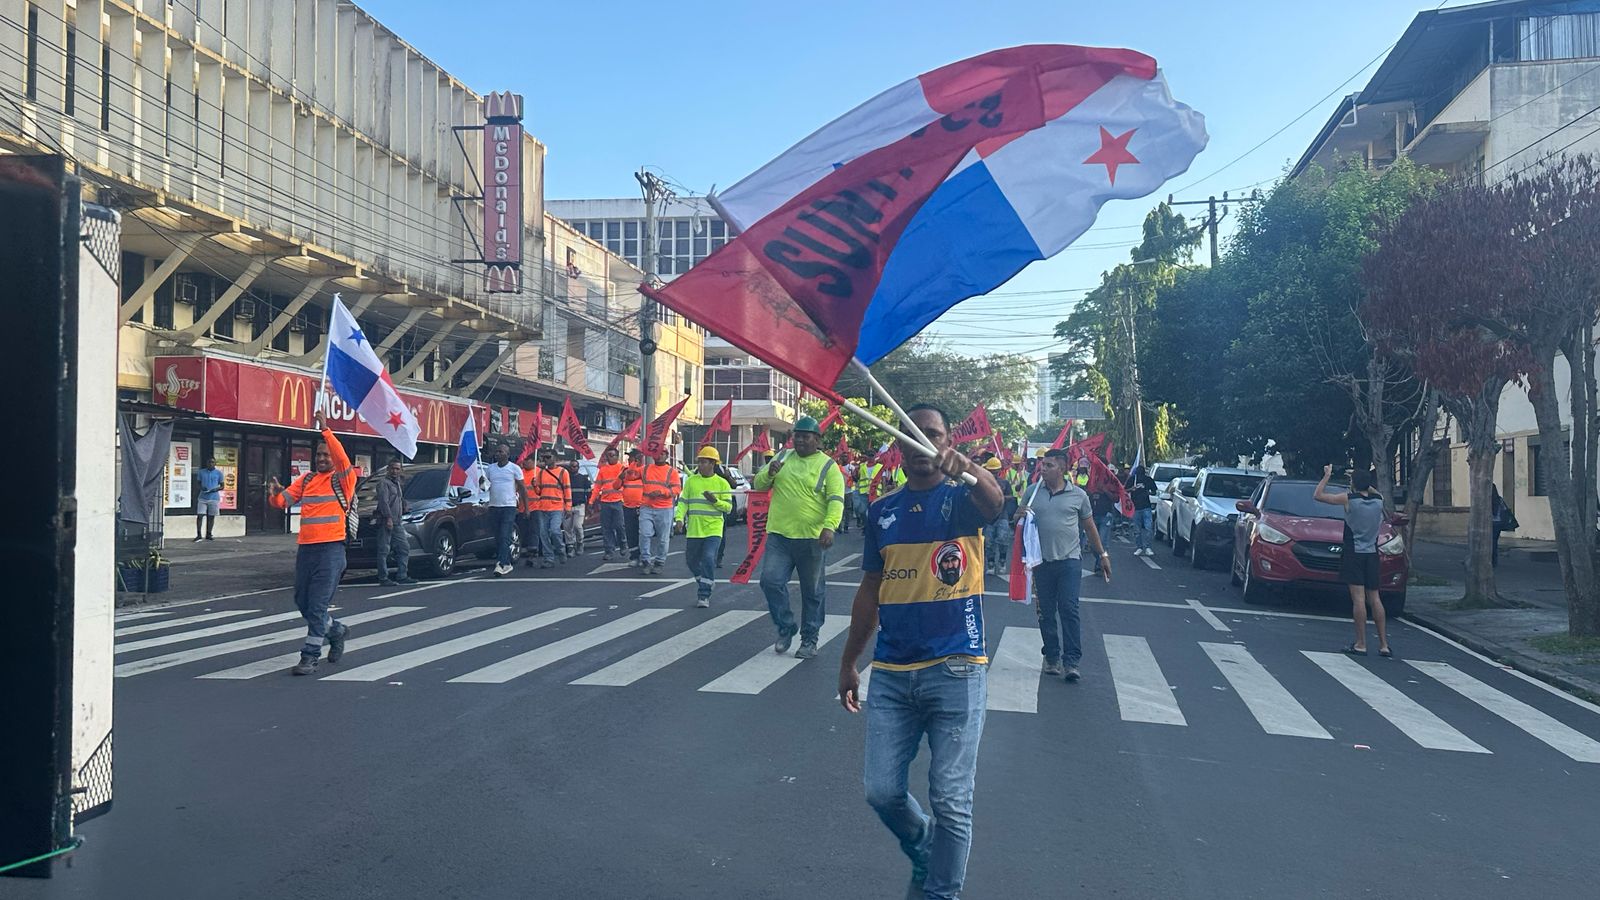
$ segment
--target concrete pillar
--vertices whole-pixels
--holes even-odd
[[[172,276],[200,242],[210,236],[198,233],[187,233],[176,237],[173,251],[141,285],[119,309],[119,323],[125,323],[151,299],[156,291]]]
[[[489,335],[480,335],[463,353],[459,355],[445,371],[428,386],[435,388],[442,388],[448,385],[454,377],[489,339]]]
[[[246,269],[200,319],[188,328],[180,332],[188,342],[203,336],[225,312],[230,311],[237,300],[242,294],[266,268],[270,259],[266,257],[252,257]]]
[[[391,349],[408,330],[429,310],[425,307],[419,307],[411,310],[399,326],[394,329],[382,342],[374,348],[380,358]]]
[[[455,320],[451,320],[444,323],[417,353],[393,374],[397,378],[416,380],[421,380],[413,378],[413,374],[422,368],[426,361],[454,329],[459,322]]]
[[[461,396],[468,397],[479,388],[491,377],[498,372],[501,366],[514,355],[521,342],[517,341],[508,342],[506,346],[492,364],[485,369],[460,391]]]
[[[239,348],[240,352],[253,356],[259,354],[267,348],[271,342],[293,319],[311,298],[316,295],[331,276],[318,276],[310,279],[300,293],[287,304],[284,309],[269,325],[259,338]]]

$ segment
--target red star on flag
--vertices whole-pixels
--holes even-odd
[[[1123,164],[1137,164],[1141,162],[1128,151],[1127,144],[1137,129],[1132,129],[1118,136],[1114,136],[1102,125],[1100,129],[1101,148],[1085,160],[1084,164],[1102,164],[1106,166],[1111,184],[1114,186],[1118,167]]]
[[[398,428],[404,424],[404,420],[403,416],[400,412],[396,411],[390,414],[387,421],[390,426]]]

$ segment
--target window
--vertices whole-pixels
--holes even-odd
[[[167,329],[174,329],[174,280],[170,277],[154,292],[153,301],[153,323],[155,327]]]
[[[110,117],[110,79],[111,53],[109,44],[103,43],[101,48],[100,61],[100,121],[99,126],[102,131],[109,131]],[[227,143],[224,138],[221,145],[225,147]]]
[[[607,307],[605,291],[590,285],[587,289],[587,306],[589,315],[597,318],[604,319],[608,316],[609,311]]]
[[[1600,13],[1576,13],[1565,15],[1530,17],[1519,21],[1519,58],[1523,61],[1534,61],[1585,58],[1600,56]]]
[[[65,36],[65,94],[63,104],[63,111],[68,116],[73,116],[75,112],[76,66],[76,29],[68,26]]]
[[[694,393],[694,366],[686,360],[682,362],[682,374],[683,394],[689,395]]]
[[[1550,470],[1552,465],[1557,463],[1542,452],[1542,446],[1531,439],[1528,446],[1529,452],[1529,474],[1530,496],[1548,496]],[[1563,440],[1563,447],[1570,461],[1570,440]]]
[[[27,10],[25,97],[31,101],[37,101],[38,71],[38,45],[39,11],[30,4]]]

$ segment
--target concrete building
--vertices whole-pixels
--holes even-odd
[[[1479,179],[1492,184],[1562,156],[1600,150],[1600,116],[1593,115],[1600,100],[1600,2],[1535,2],[1528,0],[1501,0],[1419,13],[1363,89],[1344,98],[1290,173],[1297,178],[1313,165],[1328,169],[1353,163],[1382,168],[1404,157],[1454,176]],[[1502,394],[1498,424],[1503,450],[1495,477],[1501,493],[1520,521],[1519,538],[1554,538],[1540,456],[1540,440],[1526,391],[1512,384]],[[1453,430],[1450,452],[1439,460],[1428,500],[1434,510],[1427,525],[1445,533],[1463,532],[1468,489],[1465,445]],[[1558,358],[1558,384],[1566,384],[1566,361]],[[1563,419],[1571,417],[1562,398]]]
[[[703,342],[704,370],[699,381],[691,381],[687,373],[681,378],[684,392],[693,384],[701,384],[703,418],[711,418],[729,398],[734,401],[732,434],[719,434],[713,441],[727,460],[752,441],[762,428],[775,428],[784,433],[797,416],[798,386],[794,380],[776,371],[733,345],[701,329],[694,328],[670,310],[663,310],[662,347],[667,347],[666,333],[671,329],[687,342],[693,333]],[[703,198],[688,197],[666,202],[657,214],[658,275],[668,282],[720,248],[732,237],[731,231]],[[645,255],[645,209],[643,199],[549,200],[550,213],[566,220],[576,229],[638,266]],[[681,395],[659,397],[655,408],[678,401]],[[685,433],[696,443],[703,432],[690,428]],[[741,465],[751,472],[758,461],[748,458]],[[695,405],[692,400],[684,414]]]
[[[198,461],[214,455],[227,477],[221,533],[283,529],[293,523],[265,502],[264,483],[310,468],[313,436],[309,431],[331,298],[341,292],[423,426],[418,460],[447,460],[468,414],[487,432],[517,427],[542,402],[552,416],[569,395],[601,441],[638,401],[637,364],[624,337],[639,273],[592,242],[554,227],[543,207],[544,145],[525,134],[521,144],[523,292],[490,295],[481,263],[484,215],[481,202],[454,198],[481,196],[482,132],[452,129],[483,124],[485,99],[356,6],[342,0],[230,0],[226,3],[137,0],[0,0],[0,152],[63,154],[84,180],[87,195],[122,212],[122,307],[119,323],[118,396],[204,412],[210,417],[180,425],[174,444]],[[334,421],[355,461],[367,471],[393,454],[348,407],[333,404]],[[175,514],[190,502],[174,490],[167,499]],[[603,295],[604,315],[592,316],[596,289]],[[569,249],[579,275],[568,276]]]
[[[1057,414],[1057,392],[1061,385],[1061,380],[1054,370],[1054,364],[1063,354],[1052,353],[1037,365],[1037,394],[1035,402],[1035,426],[1041,426],[1060,418]]]

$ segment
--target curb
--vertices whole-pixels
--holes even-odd
[[[1600,684],[1580,677],[1568,675],[1559,670],[1529,659],[1519,652],[1500,644],[1485,640],[1472,633],[1454,627],[1442,621],[1407,610],[1404,617],[1435,631],[1475,651],[1525,674],[1593,703],[1600,703]]]

